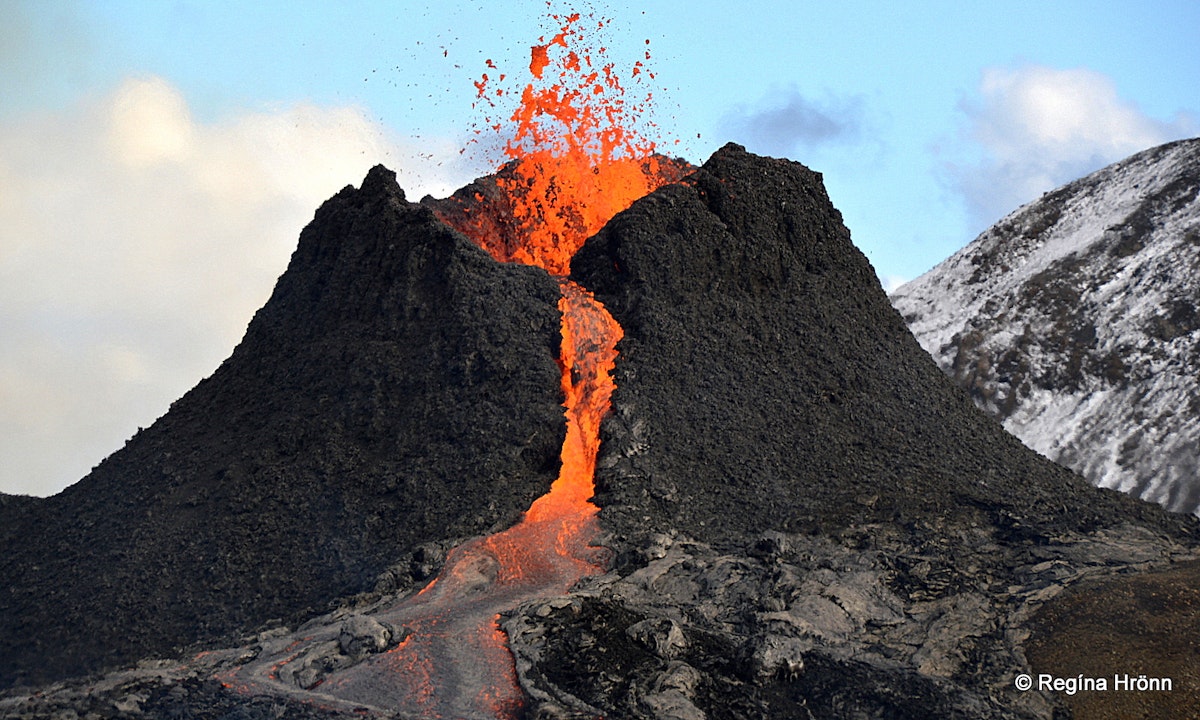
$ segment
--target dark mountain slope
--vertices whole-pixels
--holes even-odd
[[[1010,720],[1065,717],[1064,695],[1046,689],[1017,690],[1018,674],[1045,672],[1026,657],[1032,617],[1087,581],[1106,582],[1197,558],[1198,521],[1090,484],[1027,449],[979,411],[912,339],[826,196],[819,175],[796,163],[757,157],[728,145],[682,183],[662,188],[621,213],[577,254],[572,277],[594,291],[623,326],[613,414],[604,421],[597,479],[605,544],[615,551],[614,571],[584,579],[565,596],[533,599],[500,615],[530,718],[598,717],[685,720],[752,718],[946,718]],[[321,668],[390,667],[387,640],[356,651],[358,628],[374,626],[414,588],[347,598],[336,612],[180,663],[142,667],[102,680],[2,698],[23,717],[135,700],[176,715],[215,716],[236,707],[250,717],[285,712],[309,717],[328,705]],[[235,679],[249,666],[276,667],[283,668],[254,692],[273,693],[270,705],[240,693]],[[1135,628],[1145,611],[1172,615],[1170,627],[1195,627],[1195,608],[1158,603],[1127,618]],[[1096,656],[1098,646],[1065,646],[1052,628],[1044,642],[1064,648],[1067,663]],[[1123,659],[1105,656],[1096,672],[1130,672]],[[524,406],[509,405],[512,418],[529,417]],[[314,280],[296,286],[306,292],[323,286]],[[340,417],[336,404],[322,413]]]
[[[1176,524],[1150,507],[1092,488],[1075,475],[1038,456],[973,407],[921,349],[885,296],[867,259],[854,247],[817,174],[795,163],[755,157],[728,145],[682,184],[660,190],[613,220],[575,257],[572,276],[594,292],[624,328],[614,405],[597,479],[605,520],[621,530],[673,528],[714,543],[765,531],[835,531],[863,523],[985,523],[1017,533],[1044,537],[1069,530],[1087,530],[1135,518],[1158,525]]]
[[[477,534],[511,522],[554,480],[564,429],[556,354],[559,341],[556,284],[542,271],[498,263],[437,221],[429,210],[407,203],[391,172],[377,166],[358,190],[349,187],[324,204],[304,232],[287,270],[230,359],[80,482],[54,497],[33,502],[5,499],[4,545],[0,560],[0,684],[43,681],[229,636],[273,618],[287,619],[343,594],[369,588],[381,572],[427,542]]]

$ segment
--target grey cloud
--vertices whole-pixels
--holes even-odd
[[[820,103],[805,97],[794,85],[770,92],[752,106],[739,105],[721,119],[720,128],[723,135],[743,144],[753,151],[775,156],[791,156],[797,151],[837,142],[853,141],[858,138],[862,124],[862,102],[856,98],[828,98]]]

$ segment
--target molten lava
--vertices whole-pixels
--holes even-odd
[[[623,334],[621,328],[591,294],[573,282],[562,280],[559,308],[563,318],[560,361],[568,427],[561,455],[562,465],[559,477],[548,494],[534,501],[525,517],[525,522],[536,522],[577,513],[592,515],[597,509],[589,502],[593,489],[593,479],[599,443],[599,425],[610,406],[610,398],[615,386],[610,374],[617,354],[615,346]]]
[[[520,90],[520,103],[509,119],[516,129],[504,152],[513,161],[496,176],[503,213],[511,219],[506,232],[495,232],[495,225],[448,216],[443,218],[498,259],[538,266],[557,276],[567,275],[573,254],[614,215],[661,185],[679,180],[687,170],[686,164],[655,155],[655,144],[638,131],[652,99],[652,92],[631,103],[614,63],[607,60],[606,48],[575,52],[572,45],[589,46],[585,34],[591,20],[576,14],[551,16],[562,25],[556,36],[533,47],[529,70],[535,79]],[[494,108],[496,100],[513,94],[505,88],[492,89],[489,74],[476,83],[479,100]],[[629,74],[637,84],[643,76],[654,79],[639,59]],[[595,30],[602,30],[607,22],[595,21]],[[488,120],[490,127],[501,128],[504,123]]]
[[[550,16],[561,25],[556,34],[532,47],[529,69],[533,79],[520,92],[520,103],[509,119],[516,129],[504,148],[511,161],[495,176],[496,191],[489,198],[477,193],[452,212],[440,211],[441,217],[499,260],[539,266],[560,278],[563,337],[560,361],[568,427],[559,477],[547,495],[532,503],[524,522],[538,522],[557,517],[592,516],[597,510],[590,502],[601,420],[607,411],[614,385],[610,375],[622,330],[589,292],[565,279],[572,257],[586,241],[616,214],[662,185],[679,180],[691,166],[655,154],[655,143],[638,132],[640,121],[653,97],[648,91],[642,99],[630,102],[614,62],[607,61],[607,50],[589,41],[587,29],[603,30],[608,22],[576,14]],[[495,109],[495,99],[513,94],[506,88],[492,88],[488,73],[475,83],[479,99]],[[634,82],[653,76],[639,59],[629,73]],[[504,125],[488,119],[492,128]],[[572,47],[595,48],[577,52]]]
[[[598,530],[594,519],[598,509],[591,501],[601,421],[609,409],[614,385],[611,374],[622,329],[588,291],[566,279],[571,259],[587,239],[617,213],[660,186],[679,179],[687,165],[654,156],[654,143],[638,135],[636,119],[650,98],[629,105],[613,63],[604,61],[605,50],[580,54],[570,48],[582,38],[581,15],[554,16],[561,24],[558,34],[532,48],[529,68],[534,80],[522,89],[520,105],[510,118],[517,130],[505,149],[512,162],[495,178],[500,200],[510,220],[500,225],[469,214],[446,214],[442,217],[499,260],[535,265],[560,278],[562,325],[561,363],[567,422],[560,474],[548,493],[533,503],[518,526],[484,539],[481,544],[497,562],[497,584],[537,582],[545,591],[564,592],[581,577],[601,571],[589,547]],[[480,99],[489,99],[489,78],[476,83]],[[574,573],[561,574],[565,563],[574,567]],[[643,67],[639,60],[632,73],[636,79]]]

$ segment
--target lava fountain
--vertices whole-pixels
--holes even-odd
[[[305,694],[309,700],[423,717],[500,718],[516,715],[523,701],[507,640],[497,621],[501,614],[531,600],[562,596],[581,578],[602,572],[607,552],[593,545],[599,530],[591,497],[601,421],[609,409],[614,385],[611,374],[622,329],[588,291],[567,279],[571,257],[611,217],[656,188],[679,179],[688,165],[654,155],[655,145],[635,130],[651,96],[630,102],[613,63],[607,61],[604,48],[584,52],[590,27],[601,31],[607,23],[577,14],[551,16],[559,26],[556,34],[531,48],[530,81],[520,92],[520,102],[509,120],[516,130],[504,149],[510,160],[495,177],[489,196],[455,197],[437,204],[439,216],[502,262],[519,262],[539,266],[560,279],[562,334],[560,359],[567,429],[560,474],[547,494],[535,500],[516,526],[451,550],[441,574],[418,594],[372,614],[376,621],[407,630],[407,637],[393,649],[324,676]],[[278,655],[259,657],[227,680],[260,688],[299,676],[293,668],[304,658],[303,646],[332,641],[315,636],[302,639]],[[510,92],[498,85],[504,78],[484,74],[476,84],[479,103],[493,109]],[[634,83],[651,76],[640,59],[630,70]],[[497,130],[506,123],[488,121]]]

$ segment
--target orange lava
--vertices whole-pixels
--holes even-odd
[[[594,47],[587,36],[588,29],[602,30],[608,22],[576,14],[551,16],[562,25],[556,35],[532,47],[530,69],[533,79],[520,92],[520,104],[509,119],[515,130],[504,151],[515,162],[496,180],[510,208],[515,237],[504,237],[484,231],[475,233],[454,223],[498,259],[539,266],[558,276],[569,274],[570,259],[586,240],[616,214],[661,185],[679,180],[682,167],[655,154],[655,143],[638,132],[653,98],[649,90],[639,99],[629,100],[615,63],[608,61],[606,47],[575,51],[572,46]],[[485,73],[476,85],[480,102],[491,104],[513,92],[504,88],[492,89],[490,76]],[[642,76],[653,79],[640,59],[630,70],[629,77],[639,86]],[[504,124],[489,119],[488,125],[497,129]]]
[[[624,333],[619,325],[587,291],[572,282],[562,281],[559,307],[563,317],[560,361],[568,427],[562,451],[562,470],[550,493],[533,502],[525,518],[532,522],[568,514],[583,508],[595,508],[589,502],[593,488],[593,479],[599,443],[600,422],[609,409],[611,395],[615,387],[611,374],[617,354],[615,346]]]
[[[580,579],[603,571],[608,551],[593,545],[598,535],[597,508],[591,501],[601,422],[608,412],[615,385],[611,375],[623,330],[589,292],[567,279],[571,258],[587,239],[617,213],[660,186],[678,180],[689,166],[654,154],[655,144],[638,134],[639,119],[651,97],[628,103],[614,64],[605,60],[605,50],[575,51],[571,47],[589,47],[584,30],[605,28],[606,22],[574,14],[554,17],[560,31],[532,47],[529,69],[534,79],[520,93],[521,103],[510,119],[516,130],[505,151],[512,160],[478,191],[455,196],[437,209],[443,221],[462,232],[502,262],[514,261],[541,267],[559,279],[562,338],[559,361],[567,427],[560,474],[548,493],[534,501],[519,524],[498,533],[466,542],[450,551],[440,575],[419,592],[375,613],[380,621],[412,631],[397,647],[327,676],[321,683],[321,697],[348,707],[390,707],[403,715],[436,718],[509,718],[519,716],[524,700],[506,635],[498,625],[499,615],[524,603],[565,595]],[[219,681],[245,683],[244,693],[267,683],[280,683],[278,669],[298,656],[290,649],[256,659]],[[475,83],[482,101],[506,96],[508,90],[492,88],[492,78],[486,73]],[[633,83],[652,76],[639,60],[629,72]],[[488,123],[497,130],[505,123]]]
[[[441,576],[412,600],[435,607],[463,591],[470,598],[482,576],[494,594],[529,592],[540,598],[565,593],[580,578],[603,571],[603,552],[592,545],[598,534],[597,507],[591,503],[601,421],[608,412],[615,385],[611,375],[623,330],[591,293],[567,279],[571,259],[584,242],[616,214],[660,186],[678,180],[688,166],[654,155],[655,144],[636,131],[650,97],[629,103],[614,64],[605,60],[605,49],[576,52],[572,47],[588,47],[585,30],[607,24],[577,14],[553,16],[561,28],[548,42],[544,37],[532,48],[529,69],[534,79],[520,91],[520,104],[510,119],[516,130],[504,149],[511,160],[495,177],[495,193],[488,198],[478,193],[441,217],[501,261],[539,266],[560,279],[562,338],[559,360],[567,426],[560,473],[547,494],[534,501],[518,525],[452,551]],[[495,708],[495,717],[511,716],[521,696],[511,662],[506,669],[492,668],[493,680],[478,692],[475,706]],[[494,620],[488,630],[466,641],[481,658],[507,648],[507,639]],[[509,91],[493,88],[486,73],[476,85],[480,99],[490,103]],[[420,649],[414,644],[394,654],[394,661],[411,668],[418,664]],[[635,83],[652,76],[639,60],[630,72]],[[488,122],[496,130],[504,124]]]

